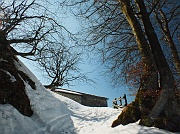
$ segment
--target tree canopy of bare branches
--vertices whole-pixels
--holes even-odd
[[[80,62],[81,58],[80,53],[75,52],[73,47],[71,47],[75,45],[75,36],[68,31],[65,27],[61,25],[61,15],[55,2],[57,1],[49,1],[27,0],[13,0],[12,2],[6,1],[1,3],[0,10],[0,14],[1,28],[0,33],[1,39],[0,37],[1,42],[7,42],[3,44],[11,50],[13,55],[21,56],[27,59],[35,61],[39,63],[39,66],[41,66],[49,77],[51,87],[56,86],[70,85],[70,82],[77,80],[83,80],[87,82],[87,77],[81,73],[78,67],[78,63]]]
[[[112,125],[113,127],[122,124],[124,125],[141,119],[140,124],[148,126],[154,126],[166,129],[172,131],[179,131],[180,124],[175,122],[174,118],[176,115],[178,122],[180,121],[180,115],[179,113],[180,109],[177,109],[179,101],[178,96],[176,93],[178,91],[175,84],[178,80],[179,74],[177,74],[179,67],[179,21],[179,2],[168,0],[156,1],[158,0],[114,0],[110,1],[106,0],[92,0],[81,0],[73,2],[68,0],[62,4],[72,7],[72,11],[76,16],[81,18],[84,23],[84,31],[81,32],[85,35],[80,34],[82,38],[85,42],[86,46],[96,48],[102,53],[102,60],[105,66],[107,66],[108,71],[112,77],[110,79],[116,84],[121,82],[122,78],[126,80],[129,78],[133,79],[126,83],[133,82],[138,83],[139,89],[138,89],[135,101],[129,105]],[[167,119],[169,122],[162,126],[157,123],[158,121],[162,122]],[[175,126],[177,127],[168,127],[168,123]],[[135,75],[134,78],[130,76]]]

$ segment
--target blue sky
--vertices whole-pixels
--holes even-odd
[[[97,83],[90,85],[91,84],[81,83],[77,83],[72,87],[70,87],[64,86],[64,88],[72,89],[72,90],[95,95],[104,97],[109,98],[108,102],[108,106],[111,107],[112,107],[112,102],[114,98],[122,97],[125,93],[127,96],[128,103],[129,103],[134,100],[132,99],[135,97],[129,96],[128,87],[124,85],[118,88],[113,88],[110,82],[107,77],[103,76],[102,73],[104,70],[103,65],[102,67],[100,63],[98,58],[93,55],[93,52],[92,55],[91,55],[94,60],[91,59],[91,57],[87,59],[85,57],[83,64],[81,64],[79,68],[85,73],[90,72],[88,75],[90,79],[92,79]],[[59,17],[61,19],[62,25],[66,27],[67,29],[73,33],[76,33],[80,28],[81,23],[74,18],[74,17],[69,14],[63,14],[63,15]],[[27,60],[23,59],[21,59],[26,66],[33,72],[40,81],[43,84],[47,84],[47,80],[44,78],[43,74],[44,73],[37,69],[36,64]]]
[[[73,87],[71,89],[82,92],[92,94],[109,98],[108,102],[108,106],[110,107],[112,106],[112,102],[114,99],[124,95],[125,93],[127,96],[128,103],[132,102],[134,98],[135,97],[130,96],[128,91],[128,87],[125,85],[120,86],[122,87],[117,88],[113,88],[111,82],[110,84],[110,80],[106,77],[102,75],[104,70],[104,68],[101,64],[99,59],[96,59],[100,56],[95,57],[95,53],[94,55],[92,51],[91,57],[84,62],[80,67],[83,72],[87,73],[88,72],[92,72],[89,74],[89,78],[94,80],[96,83],[93,85],[84,84],[76,85]],[[79,27],[83,24],[80,22],[71,15],[70,14],[65,17],[62,18],[64,18],[62,22],[63,25],[69,30],[73,33],[75,33],[82,27]]]
[[[97,83],[92,84],[82,83],[77,83],[70,87],[64,86],[63,88],[71,89],[72,90],[94,95],[109,98],[108,102],[108,106],[111,107],[112,107],[112,102],[114,98],[122,97],[125,93],[127,95],[127,99],[129,104],[132,100],[133,102],[133,97],[129,95],[128,88],[127,86],[123,85],[121,87],[117,88],[113,88],[107,77],[105,77],[102,75],[102,71],[104,71],[103,66],[100,66],[98,62],[99,61],[86,61],[84,64],[80,65],[81,70],[84,72],[92,72],[90,73],[89,74],[89,78],[94,80]],[[21,60],[34,74],[39,80],[42,84],[47,84],[47,79],[45,79],[42,72],[37,68],[36,64],[28,60],[24,59],[21,58]]]

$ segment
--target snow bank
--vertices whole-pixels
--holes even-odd
[[[18,112],[15,108],[10,105],[6,104],[7,105],[0,105],[0,133],[3,134],[10,134],[14,133],[12,134],[34,133],[34,130],[37,130],[38,133],[38,127],[39,127],[37,123],[32,120],[31,118],[24,116]]]
[[[68,109],[72,111],[71,117],[73,121],[77,134],[174,134],[172,133],[167,131],[152,127],[147,127],[138,125],[138,122],[127,125],[126,126],[120,125],[114,128],[110,128],[112,123],[117,117],[121,112],[124,109],[115,109],[107,107],[90,107],[84,106],[70,99],[59,95],[55,93],[52,93],[52,95],[63,102],[68,108]],[[180,133],[176,133],[179,134],[180,134]]]
[[[42,85],[32,73],[25,67],[23,63],[19,62],[20,63],[16,62],[16,65],[19,69],[20,70],[24,72],[34,81],[36,86],[36,90],[32,89],[29,85],[29,84],[25,82],[26,90],[26,92],[30,100],[31,105],[34,112],[33,116],[31,117],[27,117],[22,115],[13,107],[9,105],[0,105],[0,119],[1,117],[0,126],[0,134],[25,134],[23,133],[32,134],[42,134],[47,133],[47,134],[51,133],[56,134],[64,134],[64,133],[68,134],[75,133],[75,129],[74,129],[72,120],[70,116],[71,115],[71,111],[59,100],[51,95]]]
[[[107,107],[90,107],[84,106],[72,100],[50,91],[46,90],[33,74],[20,62],[15,64],[19,69],[27,74],[35,83],[37,90],[32,89],[27,82],[25,82],[26,90],[28,96],[30,100],[32,108],[34,113],[32,117],[28,117],[24,116],[18,112],[15,108],[8,104],[4,105],[0,105],[0,134],[121,134],[164,134],[170,134],[170,132],[151,127],[146,127],[138,125],[138,123],[134,123],[124,126],[121,125],[115,128],[111,128],[111,124],[117,117],[120,114],[121,110],[118,110]]]

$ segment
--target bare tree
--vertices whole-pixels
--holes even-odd
[[[178,49],[176,48],[178,43],[177,39],[179,34],[180,25],[178,21],[178,16],[180,12],[180,5],[176,5],[175,3],[168,3],[168,1],[165,1],[163,4],[163,5],[159,5],[158,9],[154,11],[156,18],[160,28],[162,31],[164,35],[163,39],[168,43],[172,56],[172,58],[178,73],[180,74],[180,58],[178,53]],[[172,6],[175,8],[171,8],[168,10],[163,11],[162,6],[165,4]]]
[[[163,5],[162,9],[166,10],[167,7],[172,9],[172,11],[177,9],[177,7],[167,5],[167,0],[162,1],[146,0],[127,0],[109,1],[105,0],[101,1],[85,1],[81,0],[72,4],[72,6],[77,5],[83,6],[78,14],[76,11],[76,15],[83,17],[90,22],[90,25],[85,25],[85,30],[88,30],[87,35],[82,37],[88,42],[87,46],[95,46],[103,52],[103,60],[110,69],[120,74],[124,66],[128,71],[128,67],[139,62],[142,62],[141,69],[142,73],[139,78],[140,82],[139,89],[137,93],[135,101],[133,102],[127,107],[113,124],[112,126],[115,126],[119,124],[126,124],[141,119],[140,124],[150,126],[154,126],[166,129],[172,131],[179,131],[180,124],[175,122],[180,121],[179,108],[177,110],[179,100],[174,87],[175,80],[171,69],[170,64],[167,60],[165,52],[162,46],[161,41],[156,33],[160,28],[155,29],[154,19],[152,14],[159,5]],[[161,125],[157,123],[161,118],[163,118],[161,122],[164,120],[168,120],[168,124],[174,125],[176,127],[171,127],[166,124]],[[173,12],[169,12],[168,17],[173,16]],[[169,1],[170,3],[179,4],[175,1]],[[171,19],[178,19],[177,16]],[[99,43],[105,44],[103,46]],[[175,54],[179,54],[176,51]]]
[[[29,76],[18,69],[15,63],[19,61],[17,56],[21,56],[34,61],[38,61],[50,76],[54,79],[50,85],[57,86],[68,83],[70,79],[72,80],[80,78],[75,75],[78,71],[76,64],[78,63],[80,59],[79,54],[76,54],[68,48],[72,45],[68,44],[65,50],[64,44],[67,43],[65,40],[68,36],[70,38],[67,40],[73,39],[72,35],[66,28],[61,25],[58,13],[59,10],[55,10],[56,6],[54,8],[51,2],[47,1],[25,0],[14,0],[10,1],[5,1],[0,3],[0,55],[0,85],[2,85],[0,88],[0,104],[8,103],[12,105],[16,108],[23,114],[29,116],[33,114],[28,97],[26,94],[25,89],[24,81],[27,81],[30,86],[35,90],[36,88],[34,81],[29,78]],[[12,82],[10,79],[10,76],[14,76],[17,82]],[[53,11],[49,9],[53,7]],[[49,69],[50,65],[52,70]],[[62,70],[61,66],[64,66]],[[51,64],[54,62],[56,64]],[[71,59],[64,59],[69,58]]]
[[[128,82],[128,77],[127,72],[129,67],[132,63],[136,64],[141,61],[141,58],[138,50],[138,46],[132,33],[127,21],[125,17],[120,10],[120,6],[117,1],[106,1],[108,0],[100,1],[84,1],[78,0],[80,1],[71,1],[66,3],[67,6],[77,6],[78,10],[75,8],[72,9],[73,14],[75,14],[77,18],[81,20],[83,28],[79,33],[79,39],[83,47],[87,47],[88,45],[88,50],[96,50],[101,56],[102,62],[107,69],[104,73],[110,80],[113,86],[117,87],[123,84],[122,80]]]
[[[87,78],[86,74],[82,74],[80,69],[78,66],[80,62],[81,60],[82,62],[82,54],[76,52],[72,49],[76,49],[74,47],[72,48],[68,48],[65,46],[60,46],[58,49],[57,46],[52,46],[52,45],[48,47],[47,46],[40,54],[36,55],[40,58],[36,57],[42,69],[47,75],[46,75],[48,80],[49,78],[50,83],[49,85],[45,85],[45,87],[49,88],[52,90],[53,90],[57,87],[66,85],[70,86],[72,82],[76,82],[74,81],[81,82],[90,82],[91,80]]]

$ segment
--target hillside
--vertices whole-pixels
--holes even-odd
[[[120,125],[120,126],[113,128],[110,127],[112,123],[117,117],[121,110],[117,110],[107,107],[89,107],[83,106],[74,101],[59,95],[50,91],[46,90],[33,74],[21,63],[16,63],[16,65],[19,69],[27,74],[35,83],[37,90],[33,90],[29,84],[25,81],[26,92],[30,100],[31,106],[34,112],[31,117],[24,116],[18,112],[15,108],[8,104],[3,104],[5,105],[0,104],[0,134],[60,134],[117,134],[121,133],[126,134],[138,134],[136,133],[143,134],[147,133],[150,134],[164,134],[171,133],[166,131],[151,127],[150,128],[141,126],[137,123],[133,123],[125,126]]]

